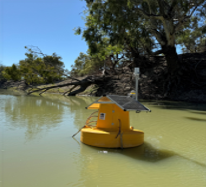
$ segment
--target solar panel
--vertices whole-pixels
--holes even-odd
[[[99,109],[101,103],[102,104],[109,104],[114,103],[119,106],[122,110],[127,111],[131,110],[140,111],[147,111],[151,112],[151,110],[144,106],[144,105],[137,101],[133,98],[129,96],[125,96],[111,95],[104,95],[104,96],[100,98],[85,108],[88,109]]]
[[[115,103],[121,108],[126,111],[129,110],[144,111],[150,111],[150,109],[149,109],[142,104],[131,97],[129,96],[124,96],[110,95],[106,95],[106,97],[113,101]]]

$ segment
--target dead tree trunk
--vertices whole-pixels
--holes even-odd
[[[40,92],[40,94],[41,94],[50,89],[63,87],[72,85],[75,86],[80,86],[80,88],[76,90],[72,91],[73,90],[68,90],[71,91],[68,95],[70,96],[74,96],[79,93],[83,92],[87,87],[93,84],[98,84],[102,83],[107,80],[112,78],[110,77],[112,76],[107,75],[109,76],[88,76],[85,78],[81,80],[78,80],[74,82],[71,82],[63,84],[54,85],[50,86],[46,86],[42,88],[40,88],[36,87],[36,90],[31,91],[33,90],[28,91],[27,95],[28,94],[29,95],[35,92]]]
[[[168,72],[169,74],[173,74],[177,71],[179,67],[179,63],[178,56],[176,50],[176,48],[172,46],[164,46],[163,48],[163,52],[164,52],[168,67]]]

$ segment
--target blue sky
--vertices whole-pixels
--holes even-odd
[[[28,45],[38,46],[44,54],[50,55],[54,52],[61,56],[66,68],[70,70],[72,65],[80,52],[86,53],[88,47],[85,41],[78,35],[74,35],[74,28],[79,26],[84,28],[84,21],[82,18],[86,5],[85,1],[77,0],[0,0],[0,64],[10,66],[14,63],[16,63],[25,58],[26,49],[23,47]],[[179,52],[180,48],[176,50]]]
[[[70,70],[70,67],[78,56],[80,52],[86,53],[88,47],[85,41],[78,35],[74,35],[74,28],[79,26],[84,28],[84,22],[82,19],[83,13],[81,13],[86,7],[85,1],[77,0],[0,0],[0,64],[8,66],[13,65],[11,64],[16,63],[25,58],[26,49],[23,47],[29,45],[38,46],[44,54],[50,55],[54,52],[61,56],[66,68]]]

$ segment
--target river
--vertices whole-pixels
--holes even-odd
[[[10,92],[6,90],[0,90],[0,149],[1,153],[0,172],[0,186],[5,187],[65,187],[69,186],[96,187],[134,187],[206,187],[206,105],[164,101],[152,102],[141,102],[153,111],[150,113],[140,113],[130,112],[130,121],[132,126],[137,129],[143,130],[145,134],[145,143],[141,146],[123,150],[92,147],[84,144],[80,142],[80,133],[73,140],[72,135],[77,132],[79,128],[83,126],[87,117],[92,113],[92,110],[86,110],[85,107],[95,100],[95,97],[66,97],[58,95],[46,94],[42,96],[27,96],[19,92]]]

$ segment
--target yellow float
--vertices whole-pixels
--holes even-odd
[[[105,95],[100,98],[85,108],[88,109],[96,109],[99,111],[94,112],[90,115],[86,121],[85,125],[75,134],[74,133],[73,138],[77,133],[81,131],[81,136],[80,140],[85,144],[98,147],[113,148],[128,148],[138,146],[144,143],[144,132],[140,130],[134,129],[130,126],[129,111],[134,110],[138,112],[143,111],[151,111],[139,102],[134,98],[135,92],[129,94],[131,95],[125,96],[109,95]],[[98,120],[94,120],[95,117]],[[137,94],[137,87],[136,92]]]

